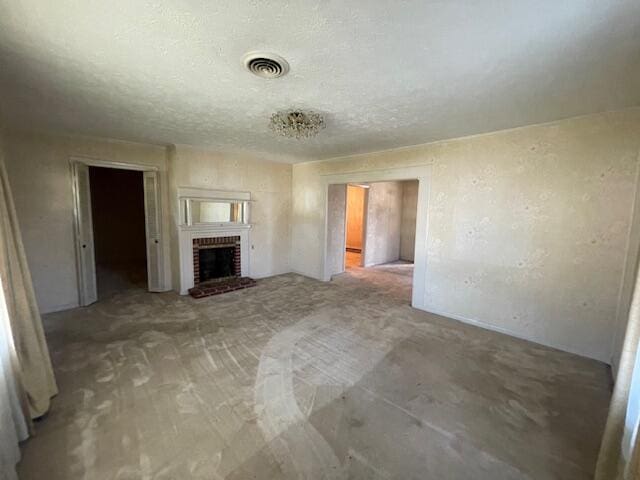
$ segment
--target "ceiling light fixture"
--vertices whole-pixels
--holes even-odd
[[[262,78],[271,79],[280,77],[286,75],[289,70],[289,65],[287,61],[278,55],[272,53],[256,52],[250,52],[243,57],[243,61],[246,68],[252,73]]]
[[[276,133],[286,137],[299,139],[312,137],[318,134],[318,132],[326,127],[323,116],[312,111],[292,110],[285,111],[279,111],[271,115],[269,127]]]

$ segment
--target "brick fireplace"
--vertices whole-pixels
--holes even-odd
[[[213,288],[221,289],[226,282],[226,288],[231,283],[245,285],[251,273],[251,254],[254,247],[249,240],[252,226],[250,222],[251,193],[246,191],[233,191],[199,188],[187,186],[177,188],[180,207],[180,214],[178,218],[178,257],[179,263],[178,278],[173,280],[181,295],[191,294],[200,296],[206,286],[209,291]],[[202,217],[201,207],[208,206],[217,212],[222,204],[231,204],[233,212],[237,213],[241,211],[242,215],[234,217],[234,221],[217,221],[221,218]],[[223,272],[218,271],[220,266],[224,267]]]
[[[216,237],[209,237],[193,238],[192,242],[193,274],[194,287],[188,290],[191,296],[198,298],[220,294],[253,286],[257,283],[249,277],[242,277],[242,244],[240,236],[220,236]]]

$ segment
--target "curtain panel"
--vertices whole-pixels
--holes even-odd
[[[4,163],[2,144],[0,144],[0,361],[0,463],[2,478],[15,478],[15,464],[19,457],[18,441],[27,437],[27,426],[32,418],[42,416],[49,408],[50,400],[57,392],[53,371],[23,246],[12,196]]]
[[[25,416],[26,406],[20,385],[16,353],[11,333],[4,295],[4,291],[0,287],[0,478],[10,480],[17,479],[15,466],[20,457],[18,443],[28,437],[27,422]]]

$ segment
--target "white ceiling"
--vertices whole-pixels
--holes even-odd
[[[229,0],[0,0],[0,111],[8,124],[161,144],[191,144],[232,151],[250,150],[270,158],[298,161],[379,150],[548,121],[588,113],[640,105],[640,0],[459,0],[455,1],[397,0]],[[271,112],[292,107],[309,108],[326,114],[327,128],[312,140],[279,139],[267,126]],[[241,64],[244,53],[255,50],[272,51],[287,59],[292,69],[286,77],[269,81],[249,74]]]

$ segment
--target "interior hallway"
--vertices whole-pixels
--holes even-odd
[[[403,264],[351,270],[328,284],[291,274],[261,280],[256,288],[198,300],[169,293],[152,295],[140,289],[119,293],[93,306],[45,316],[45,322],[60,391],[45,422],[38,425],[38,434],[26,442],[19,470],[21,480],[57,480],[131,478],[188,479],[266,479],[323,478],[378,479],[591,479],[610,396],[608,367],[601,363],[409,308],[412,266]]]

